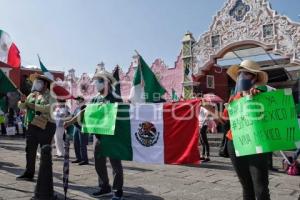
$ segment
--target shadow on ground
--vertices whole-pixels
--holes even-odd
[[[199,165],[184,165],[184,166],[196,168],[201,168],[210,169],[214,170],[213,169],[219,170],[234,171],[233,166],[229,164],[217,161],[211,161],[209,162],[204,162]]]
[[[136,200],[163,200],[163,198],[154,195],[149,191],[142,187],[125,187],[123,188],[124,192],[124,197],[125,199]],[[99,189],[98,187],[94,187],[84,186],[79,185],[69,184],[69,190],[68,195],[74,195],[74,191],[79,191],[86,194],[91,197],[92,197],[96,198],[91,194],[98,191]],[[54,183],[54,186],[57,187],[63,188],[63,184],[61,183]],[[103,197],[100,199],[105,200],[109,200],[113,197],[111,196],[106,196],[108,197]],[[73,198],[67,198],[71,200]]]
[[[0,161],[0,170],[3,170],[8,172],[12,174],[18,175],[22,173],[24,170],[25,169],[21,169],[18,165],[12,164],[14,163]]]

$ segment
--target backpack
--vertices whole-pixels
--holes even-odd
[[[295,160],[293,160],[293,158],[289,156],[288,158],[287,156],[288,160],[287,162],[284,158],[282,162],[283,169],[287,174],[293,176],[300,175],[299,163]]]
[[[289,167],[287,172],[288,174],[289,175],[294,176],[299,175],[299,165],[297,161],[294,161]]]

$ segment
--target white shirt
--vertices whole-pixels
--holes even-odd
[[[206,108],[202,107],[200,108],[199,117],[199,127],[201,127],[205,125],[207,125],[208,119],[208,110]]]

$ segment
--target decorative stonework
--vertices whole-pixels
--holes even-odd
[[[269,37],[273,37],[274,35],[274,24],[265,24],[267,25],[263,25],[263,37],[265,38]]]
[[[250,6],[246,4],[241,0],[237,0],[236,3],[233,8],[229,11],[229,15],[233,17],[238,21],[242,21],[247,12],[250,10]]]
[[[271,9],[270,4],[267,0],[229,0],[225,5],[223,9],[217,13],[213,20],[208,32],[204,33],[200,38],[193,46],[192,52],[193,54],[193,73],[197,76],[201,75],[203,70],[210,66],[214,63],[214,59],[221,56],[225,49],[241,44],[256,44],[261,46],[266,49],[271,49],[274,53],[278,53],[284,56],[290,57],[292,63],[300,63],[300,24],[291,21],[288,17],[278,15],[275,11]],[[215,38],[217,35],[219,39]]]

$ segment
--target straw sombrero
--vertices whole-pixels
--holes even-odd
[[[108,79],[111,83],[112,84],[113,84],[117,81],[116,80],[111,73],[108,72],[104,70],[100,70],[102,71],[98,71],[97,74],[96,72],[93,78],[94,79],[100,78],[104,78]]]
[[[227,74],[236,82],[239,72],[243,70],[251,73],[255,73],[257,76],[257,82],[254,84],[259,85],[265,85],[268,81],[268,75],[266,72],[262,71],[260,67],[256,62],[248,60],[243,60],[240,65],[232,65],[229,69],[228,67]]]
[[[39,74],[37,73],[33,73],[35,74],[31,74],[29,78],[31,82],[34,82],[34,80],[39,79],[41,79],[46,81],[50,83],[50,85],[53,81],[53,80],[44,75]]]

